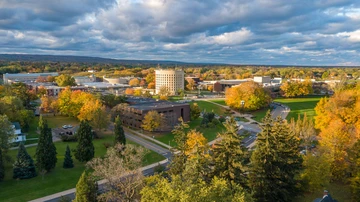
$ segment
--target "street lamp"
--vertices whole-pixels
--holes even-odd
[[[245,101],[243,100],[241,100],[242,112],[243,112]]]
[[[202,86],[200,85],[197,86],[197,87],[199,91],[198,95],[199,94],[200,96],[200,90],[202,90]]]

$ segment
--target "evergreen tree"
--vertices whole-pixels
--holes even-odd
[[[36,170],[33,159],[31,157],[27,152],[26,149],[22,143],[21,143],[18,150],[17,159],[13,165],[13,178],[16,179],[28,179],[37,176]]]
[[[289,128],[286,122],[279,117],[275,120],[272,119],[269,111],[263,120],[264,125],[260,126],[263,131],[257,135],[256,148],[251,157],[250,185],[253,192],[253,196],[256,201],[267,202],[279,201],[280,202],[292,201],[294,197],[298,194],[298,190],[297,186],[299,182],[297,178],[301,167],[302,159],[299,153],[299,140]]]
[[[3,159],[2,152],[1,148],[0,151],[0,181],[2,181],[4,179],[5,175],[5,171]]]
[[[246,166],[249,162],[249,156],[248,149],[240,143],[245,136],[237,134],[238,128],[235,121],[232,116],[231,119],[226,121],[224,125],[226,127],[226,131],[217,136],[222,139],[214,145],[212,154],[214,166],[214,175],[227,180],[230,186],[234,183],[238,184],[245,188],[247,185],[247,176],[245,173],[248,171]]]
[[[73,168],[74,166],[71,153],[69,146],[67,145],[66,149],[65,156],[63,164],[63,168]]]
[[[40,115],[39,124],[40,134],[37,147],[35,156],[36,158],[36,165],[37,167],[40,171],[45,170],[48,172],[52,169],[56,167],[57,159],[56,154],[57,156],[56,148],[53,142],[51,128],[49,128],[46,120],[41,116]]]
[[[97,190],[97,186],[96,183],[92,177],[85,171],[84,171],[79,180],[76,186],[75,200],[73,201],[78,202],[91,202],[96,201]]]
[[[81,162],[85,162],[91,160],[94,156],[95,151],[94,146],[92,142],[92,131],[91,127],[87,121],[81,121],[80,126],[77,133],[78,141],[78,143],[75,154],[75,158]]]
[[[180,124],[176,126],[175,127],[172,131],[172,132],[175,136],[174,138],[177,146],[175,148],[178,152],[179,153],[175,154],[171,162],[170,167],[170,173],[174,175],[182,174],[187,158],[185,154],[186,150],[187,135],[185,131],[185,129],[189,128],[188,124],[184,123],[182,117],[179,118]]]
[[[121,120],[119,116],[117,116],[115,120],[115,138],[114,145],[116,145],[118,143],[125,145],[126,144],[126,140],[124,130],[122,126]]]

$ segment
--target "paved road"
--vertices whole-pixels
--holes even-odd
[[[171,158],[172,154],[169,150],[162,147],[156,144],[146,140],[142,138],[135,135],[129,134],[131,133],[126,132],[125,134],[126,138],[143,146],[148,149],[153,151],[161,155],[162,155],[167,158]]]

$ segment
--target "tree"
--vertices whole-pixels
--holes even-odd
[[[63,168],[67,169],[68,168],[73,168],[74,166],[71,153],[69,146],[67,145],[66,149],[65,156],[63,164]]]
[[[257,83],[250,81],[252,82],[247,82],[243,83],[238,86],[230,88],[227,89],[225,93],[225,100],[226,104],[232,108],[246,110],[256,110],[264,107],[269,105],[271,101],[271,98],[269,92],[267,91]],[[242,105],[242,101],[244,101],[244,105]]]
[[[201,110],[200,109],[197,103],[192,103],[194,104],[190,105],[190,114],[191,120],[196,120],[200,115]]]
[[[32,121],[34,118],[34,111],[32,110],[27,110],[26,109],[18,111],[18,118],[16,120],[20,123],[23,132],[28,132],[30,128],[30,125]]]
[[[73,201],[78,202],[96,202],[97,192],[97,187],[96,182],[92,177],[92,176],[85,171],[84,171],[81,176],[77,184],[76,185],[75,200]]]
[[[140,89],[136,89],[135,91],[134,89],[134,94],[132,95],[137,96],[141,96],[142,94],[142,90]]]
[[[139,85],[142,87],[146,87],[146,83],[145,79],[143,79],[141,80]]]
[[[181,202],[190,201],[213,202],[213,201],[232,202],[251,202],[251,199],[240,186],[234,186],[232,190],[226,180],[222,179],[216,177],[212,179],[210,183],[206,183],[204,180],[200,180],[193,184],[191,181],[185,181],[179,176],[172,176],[170,181],[167,179],[158,175],[147,177],[145,183],[145,187],[141,191],[141,201],[146,202],[159,201],[160,198],[161,201],[174,202],[183,201]]]
[[[91,126],[99,130],[106,128],[109,125],[110,121],[110,117],[106,111],[106,107],[102,105],[100,101],[98,100],[94,100],[92,101],[90,100],[83,105],[77,118],[81,121],[85,120],[89,122]]]
[[[214,144],[212,151],[212,156],[214,164],[214,175],[227,181],[231,187],[234,183],[239,185],[244,188],[248,187],[247,186],[247,176],[246,172],[248,172],[247,164],[249,163],[249,154],[248,150],[242,143],[244,136],[238,134],[238,128],[236,122],[232,116],[231,119],[226,121],[225,125],[226,131],[222,133],[219,133],[218,137],[222,139]]]
[[[312,142],[316,140],[316,132],[314,128],[313,120],[308,118],[306,113],[304,113],[302,120],[300,114],[298,116],[297,120],[295,121],[293,117],[290,122],[290,127],[297,137],[299,137],[301,141],[301,145],[305,147],[306,151],[312,144]]]
[[[129,81],[129,85],[133,87],[139,86],[140,81],[138,80],[140,79],[134,78]]]
[[[214,86],[209,85],[207,88],[208,91],[212,92],[214,90]]]
[[[33,160],[29,154],[27,152],[25,146],[21,143],[19,147],[19,148],[16,161],[15,162],[13,165],[13,179],[27,179],[32,178],[37,176],[36,169]]]
[[[87,121],[81,121],[79,128],[76,134],[78,139],[78,144],[76,148],[75,157],[75,158],[81,162],[85,162],[91,160],[94,156],[95,151],[93,143],[92,144],[93,135],[91,127]]]
[[[14,134],[14,130],[12,124],[8,119],[6,115],[0,115],[0,150],[2,150],[2,156],[5,156],[7,151],[8,151],[9,145],[9,140],[15,137]]]
[[[146,83],[151,84],[149,83],[154,83],[155,81],[155,74],[153,73],[149,73],[148,75],[147,73],[146,79],[145,77]]]
[[[115,120],[115,127],[114,131],[115,135],[114,145],[117,145],[115,144],[119,143],[123,145],[127,144],[126,143],[126,140],[124,130],[122,126],[122,124],[121,120],[119,116],[117,116]]]
[[[168,97],[170,95],[170,91],[169,91],[168,87],[164,86],[161,86],[159,90],[158,95],[165,97]]]
[[[128,95],[133,95],[134,93],[134,89],[132,88],[128,88],[125,90],[125,94]]]
[[[55,80],[58,85],[59,86],[63,87],[70,86],[76,86],[76,83],[74,78],[67,74],[63,74],[55,78]]]
[[[93,176],[103,179],[107,180],[107,183],[105,184],[107,192],[98,196],[99,200],[104,201],[136,201],[139,197],[139,192],[143,185],[143,175],[140,168],[142,167],[142,161],[147,151],[142,147],[135,146],[130,144],[126,146],[117,143],[114,147],[108,149],[105,156],[100,158],[95,158],[91,161],[87,163],[87,166],[93,170]]]
[[[5,170],[3,157],[2,153],[2,149],[0,149],[0,182],[4,179],[5,175]]]
[[[186,131],[189,127],[189,125],[185,123],[184,122],[181,116],[179,119],[180,123],[177,125],[175,127],[172,131],[172,134],[174,134],[174,139],[176,143],[175,150],[176,148],[177,153],[174,153],[174,157],[170,165],[170,173],[174,175],[181,175],[185,167],[184,167],[187,160],[187,157],[185,153],[188,149],[186,144],[187,140],[187,135]]]
[[[271,119],[270,110],[263,119],[263,125],[260,126],[262,130],[257,136],[256,144],[256,148],[251,157],[251,167],[249,179],[250,184],[255,200],[264,202],[271,201],[292,201],[294,197],[298,194],[298,188],[297,188],[299,181],[297,177],[301,168],[302,160],[298,150],[300,142],[293,132],[289,128],[286,122],[279,117],[275,120]]]
[[[150,84],[149,82],[147,88],[150,89],[155,89],[155,83],[154,82],[150,82]]]
[[[148,111],[144,117],[143,122],[142,120],[142,125],[141,125],[144,130],[151,131],[151,132],[161,127],[164,120],[163,118],[157,111],[153,110],[152,111]]]
[[[124,96],[116,96],[113,94],[109,94],[107,95],[101,95],[101,100],[104,105],[110,108],[112,108],[121,103],[125,103],[126,101],[126,97]]]
[[[53,106],[55,106],[51,103],[56,102],[56,101],[53,97],[45,95],[43,96],[41,96],[40,101],[41,99],[41,104],[40,108],[46,113],[52,112],[54,111]]]
[[[305,80],[304,82],[294,81],[288,81],[282,84],[280,88],[283,95],[283,96],[288,97],[294,97],[298,96],[307,95],[313,93],[312,82],[309,80]]]
[[[192,79],[187,79],[187,83],[186,88],[191,91],[192,90],[194,90],[195,85],[195,81]]]
[[[36,159],[36,165],[37,167],[40,171],[45,170],[48,172],[52,169],[55,168],[57,160],[56,154],[57,154],[55,145],[54,144],[52,139],[52,135],[51,128],[49,128],[46,120],[41,116],[40,115],[39,124],[40,133],[39,137],[35,155]]]

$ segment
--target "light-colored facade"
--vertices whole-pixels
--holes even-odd
[[[73,77],[77,85],[82,85],[84,83],[88,83],[97,81],[96,80],[96,78],[94,74],[93,74],[89,76],[79,76]]]
[[[25,142],[26,140],[26,135],[21,132],[21,128],[19,123],[18,122],[14,122],[13,124],[12,122],[12,126],[14,133],[14,134],[13,138],[9,139],[10,144],[11,143],[20,142]]]
[[[255,80],[253,81],[261,84],[270,84],[271,82],[271,77],[269,76],[255,76],[253,80]]]
[[[37,78],[41,76],[41,77],[54,76],[54,77],[59,75],[58,74],[57,72],[51,72],[47,73],[36,73],[18,74],[7,74],[9,73],[3,74],[3,78],[4,84],[9,84],[15,82],[32,82],[36,80]]]
[[[178,91],[180,89],[184,90],[184,71],[180,70],[155,70],[155,74],[156,94],[158,94],[162,86],[166,86],[170,92],[171,95],[175,95]]]

